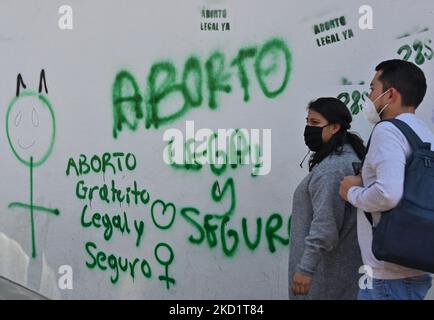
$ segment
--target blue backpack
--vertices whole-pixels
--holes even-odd
[[[372,250],[375,257],[380,260],[423,271],[434,273],[434,151],[431,151],[431,144],[423,142],[411,128],[404,122],[398,119],[386,120],[392,123],[404,134],[412,149],[412,153],[406,164],[403,198],[397,206],[389,211],[382,213],[381,219],[377,226],[373,226],[372,214],[364,212],[373,229],[373,237]]]

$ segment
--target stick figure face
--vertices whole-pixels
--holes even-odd
[[[27,91],[14,98],[9,105],[6,118],[6,126],[8,142],[13,152],[20,162],[30,167],[30,158],[33,157],[33,166],[36,167],[44,163],[52,151],[55,135],[55,120],[53,111],[50,103],[46,96],[33,92]]]

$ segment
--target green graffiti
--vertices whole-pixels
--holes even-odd
[[[131,153],[124,154],[123,152],[105,152],[102,156],[94,155],[90,158],[83,154],[79,156],[78,160],[75,160],[74,157],[69,157],[66,172],[66,176],[68,176],[74,171],[77,177],[82,175],[86,175],[90,173],[106,173],[109,169],[114,175],[118,172],[123,172],[125,169],[129,171],[133,171],[136,169],[137,161],[135,155]]]
[[[262,224],[262,220],[261,218],[257,218],[256,223],[256,228],[257,226],[256,233],[256,237],[254,242],[251,242],[248,235],[248,231],[247,222],[248,222],[247,218],[243,218],[242,221],[242,226],[243,236],[245,240],[246,244],[246,245],[249,249],[253,251],[257,248],[260,243],[261,239]]]
[[[237,57],[232,61],[231,66],[236,66],[238,69],[238,75],[243,92],[244,93],[243,98],[244,102],[248,102],[250,100],[249,87],[250,83],[245,64],[245,60],[255,57],[257,51],[257,47],[251,47],[247,48],[240,49]]]
[[[28,209],[30,212],[30,219],[32,258],[36,258],[35,212],[44,212],[58,216],[61,212],[57,209],[50,209],[34,204],[34,169],[44,164],[52,152],[55,140],[56,132],[55,118],[53,109],[51,104],[47,97],[41,94],[30,91],[19,92],[19,85],[25,86],[20,74],[18,80],[17,94],[9,104],[6,116],[6,134],[9,145],[13,153],[20,163],[24,164],[30,171],[29,178],[30,182],[29,193],[30,203],[13,202],[8,205],[9,209],[17,208]],[[48,113],[48,126],[44,125],[40,126],[40,118],[44,113]],[[40,93],[42,89],[41,85],[45,84],[45,91],[48,92],[46,87],[44,70],[42,70],[40,81]],[[49,134],[39,131],[44,128],[49,130]],[[34,139],[31,143],[25,142],[22,140],[29,140]],[[29,139],[29,131],[33,137]],[[48,141],[43,140],[48,136]],[[39,150],[43,150],[41,154]]]
[[[106,184],[91,186],[87,186],[83,180],[79,180],[76,186],[75,194],[77,199],[92,202],[93,198],[108,204],[120,203],[120,205],[124,203],[128,205],[132,204],[137,206],[146,205],[151,202],[149,192],[145,189],[139,188],[135,180],[132,187],[126,187],[125,190],[119,189],[116,186],[115,180],[111,180],[111,188]],[[81,214],[81,226],[86,227],[104,228],[105,239],[110,240],[114,228],[117,229],[123,234],[125,232],[129,234],[131,230],[126,213],[113,215],[94,213],[89,218],[87,211],[89,206],[85,204]],[[170,202],[165,203],[162,199],[157,199],[152,202],[150,209],[152,221],[157,228],[164,230],[170,229],[175,221],[176,213],[176,206]],[[138,222],[137,231],[143,230],[143,226]]]
[[[364,101],[368,98],[369,94],[369,93],[365,91],[363,92],[357,91],[359,90],[355,90],[351,92],[351,97],[349,92],[343,92],[338,95],[337,98],[347,105],[353,115],[356,115],[362,111],[362,105]]]
[[[250,154],[250,145],[246,136],[242,130],[237,129],[232,132],[230,139],[230,145],[229,149],[228,160],[232,167],[235,168],[240,164],[248,163],[249,158]]]
[[[263,165],[263,163],[261,160],[263,156],[262,147],[261,145],[255,145],[255,149],[254,156],[255,154],[255,159],[254,163],[255,163],[253,172],[251,174],[252,177],[256,177],[259,175],[259,171]]]
[[[225,57],[221,52],[216,52],[207,60],[206,65],[209,95],[209,107],[212,109],[216,109],[218,106],[217,102],[216,93],[219,91],[227,93],[231,93],[232,89],[230,85],[226,83],[230,78],[230,73],[224,72],[225,66]]]
[[[183,90],[183,84],[176,84],[176,67],[170,62],[160,62],[152,66],[149,76],[148,81],[149,99],[148,103],[149,107],[147,110],[150,114],[146,121],[146,128],[149,128],[152,124],[156,128],[166,123],[170,123],[174,120],[182,116],[188,109],[189,105],[186,101],[181,108],[176,112],[168,116],[160,116],[160,110],[159,105],[163,100],[174,92],[178,92],[184,94],[186,90]],[[159,86],[157,80],[163,75],[164,76],[163,80]]]
[[[347,77],[342,77],[341,79],[341,83],[339,84],[344,85],[353,85],[353,82],[346,78]],[[365,81],[361,80],[356,84],[361,85],[365,85]]]
[[[199,58],[195,57],[190,57],[185,64],[183,75],[183,84],[184,82],[183,90],[184,96],[188,105],[192,107],[198,107],[202,104],[203,100],[202,87],[202,70]],[[189,85],[190,76],[194,78],[192,91]]]
[[[261,245],[271,253],[275,253],[279,246],[288,246],[289,240],[291,218],[287,219],[276,212],[267,217],[256,217],[251,225],[247,216],[236,217],[237,201],[235,183],[233,177],[228,177],[222,185],[216,180],[210,187],[210,200],[226,207],[221,213],[201,211],[192,206],[184,207],[179,210],[181,220],[191,227],[192,231],[186,237],[190,244],[221,251],[223,256],[234,258],[240,249],[245,248],[254,253]],[[149,192],[135,181],[129,185],[119,188],[114,178],[110,182],[99,185],[87,185],[84,180],[79,180],[75,187],[75,195],[80,201],[89,202],[93,200],[109,204],[125,204],[139,206],[149,205],[149,214],[143,219],[130,219],[125,210],[110,213],[104,212],[92,212],[90,204],[84,203],[80,218],[81,228],[99,230],[104,241],[109,242],[117,235],[128,237],[133,236],[135,247],[139,248],[144,237],[146,219],[151,219],[156,230],[172,231],[178,210],[174,203],[157,199],[151,199]],[[142,257],[128,258],[101,250],[93,241],[87,241],[85,245],[86,260],[85,264],[87,268],[110,272],[110,283],[115,284],[125,275],[130,277],[133,281],[138,275],[151,280],[153,272],[149,260]],[[123,165],[117,166],[112,154],[104,153],[102,157],[80,155],[79,159],[69,158],[65,175],[79,178],[84,175],[94,173],[103,174],[108,171],[115,175],[127,170],[134,171],[137,166],[134,154],[130,157],[133,161],[126,165],[124,157],[116,157]],[[169,290],[177,283],[169,271],[169,267],[174,263],[175,253],[171,246],[163,241],[154,247],[154,258],[162,268],[162,272],[155,277]],[[242,162],[243,156],[250,148],[241,130],[236,130],[229,137],[229,143],[236,148],[237,152],[227,156],[236,157],[238,163]],[[228,166],[218,169],[216,176],[222,175]],[[255,145],[257,154],[261,153],[260,147]],[[196,156],[194,152],[190,152],[193,162]],[[188,141],[185,148],[189,149],[192,141]],[[284,226],[284,221],[288,221],[288,228]]]
[[[187,223],[193,227],[194,232],[186,238],[191,244],[198,245],[206,243],[209,248],[213,249],[220,245],[224,255],[228,257],[233,257],[243,242],[247,248],[252,251],[256,250],[260,245],[263,233],[266,239],[268,250],[273,254],[276,250],[278,242],[284,246],[289,244],[289,239],[277,232],[283,228],[283,217],[276,213],[271,215],[267,220],[264,229],[261,217],[256,219],[256,234],[253,240],[249,237],[248,222],[246,218],[241,218],[241,230],[229,228],[231,219],[236,214],[236,195],[235,186],[233,178],[228,178],[221,188],[219,181],[215,181],[211,187],[211,198],[214,202],[221,203],[229,194],[229,208],[224,210],[223,214],[209,213],[202,215],[200,211],[193,207],[186,207],[181,209],[181,216]],[[237,129],[232,132],[227,141],[232,151],[228,156],[223,152],[224,157],[221,165],[212,164],[209,166],[212,173],[218,176],[222,175],[227,169],[227,165],[229,157],[236,160],[234,165],[230,167],[234,169],[244,162],[244,158],[250,153],[250,146],[243,131]],[[260,159],[262,154],[262,149],[260,145],[254,146],[256,160],[254,168],[259,169],[261,165]],[[191,140],[184,144],[188,154],[192,155],[195,160],[194,152],[190,150]],[[211,141],[216,140],[217,134],[213,133]],[[253,171],[251,175],[255,177],[257,171]],[[181,166],[177,168],[190,169],[185,166]],[[288,228],[287,232],[289,236],[290,229]],[[220,150],[215,151],[218,154]],[[169,143],[173,143],[172,139]]]
[[[172,203],[165,203],[164,201],[157,199],[159,200],[154,201],[151,207],[151,214],[152,220],[155,226],[160,229],[165,230],[170,229],[173,224],[175,220],[176,214],[176,209],[174,204]],[[166,215],[170,215],[168,221],[161,221],[161,218]]]
[[[204,228],[207,241],[210,248],[213,248],[217,246],[218,242],[217,236],[216,232],[218,228],[218,225],[215,225],[210,222],[214,219],[214,215],[208,214],[204,216]]]
[[[229,257],[233,257],[235,253],[239,244],[239,237],[237,231],[230,229],[226,232],[226,227],[230,220],[230,216],[224,216],[221,226],[221,233],[222,249],[225,255]],[[229,247],[227,243],[227,238],[232,238],[233,244],[232,242],[232,247]]]
[[[187,239],[192,245],[201,245],[205,243],[210,249],[215,248],[220,244],[223,254],[228,257],[233,257],[241,245],[245,245],[249,250],[254,251],[258,248],[262,241],[262,235],[265,235],[268,250],[272,253],[276,252],[278,243],[286,247],[289,243],[289,237],[290,227],[284,230],[283,225],[284,218],[280,215],[276,213],[273,214],[266,219],[265,229],[262,228],[262,224],[263,218],[260,217],[256,219],[256,238],[253,243],[249,236],[249,229],[246,216],[241,219],[242,228],[235,228],[227,229],[233,218],[229,216],[220,217],[215,215],[205,214],[201,224],[200,219],[201,214],[198,209],[191,207],[181,209],[181,217],[194,229],[196,234],[189,235]],[[279,232],[283,230],[287,234],[281,235]],[[287,223],[290,225],[290,216]],[[228,243],[231,239],[231,244]]]
[[[39,211],[49,213],[56,216],[60,214],[59,210],[58,209],[54,209],[46,208],[41,206],[33,205],[31,207],[31,205],[18,202],[13,202],[8,205],[8,208],[21,208],[30,210],[31,209],[37,211]]]
[[[210,19],[221,18],[226,18],[227,16],[227,10],[225,9],[202,9],[201,12],[201,17],[204,18]]]
[[[122,235],[125,233],[130,235],[131,231],[126,212],[121,215],[118,214],[110,216],[110,215],[106,213],[102,215],[98,212],[93,213],[91,218],[87,218],[86,213],[87,213],[88,205],[84,205],[81,216],[81,224],[83,228],[93,227],[97,229],[102,228],[104,229],[104,240],[108,241],[112,238],[114,230],[118,230]]]
[[[194,145],[195,141],[195,139],[188,139],[186,142],[186,159],[185,163],[191,164],[193,165],[198,164],[196,161],[196,154],[191,150],[191,146]]]
[[[265,44],[259,52],[258,57],[259,57],[255,62],[255,72],[260,86],[264,94],[269,98],[274,98],[283,92],[286,87],[288,83],[291,71],[291,63],[292,56],[287,46],[282,40],[278,39],[273,39]],[[279,70],[279,66],[277,57],[279,53],[283,53],[285,61],[285,71],[282,83],[278,88],[273,91],[267,86],[266,78],[271,76]],[[264,59],[270,55],[273,57],[272,62],[268,67],[264,66]]]
[[[200,216],[200,211],[195,208],[191,207],[186,207],[181,209],[181,216],[198,231],[199,235],[196,239],[193,235],[189,235],[188,240],[193,244],[200,244],[204,241],[205,237],[205,232],[200,223],[196,222],[195,218],[191,218],[189,214],[190,212],[196,216]]]
[[[150,279],[152,276],[151,266],[147,260],[143,258],[134,258],[133,260],[112,254],[108,254],[101,250],[100,251],[94,242],[88,241],[85,245],[85,250],[90,260],[85,262],[85,264],[89,269],[93,269],[97,268],[101,271],[111,270],[112,274],[110,280],[112,284],[116,284],[119,280],[121,272],[125,273],[129,270],[129,275],[133,281],[134,281],[138,267],[144,278]]]
[[[221,162],[220,166],[217,161],[217,163],[211,163],[210,165],[210,169],[212,173],[218,176],[222,175],[226,170],[228,161],[227,160],[227,156],[224,150],[217,150],[215,154],[217,159],[220,157],[223,160],[220,160]]]
[[[212,52],[202,65],[201,59],[193,55],[186,60],[181,77],[177,77],[178,72],[173,62],[167,60],[154,63],[150,68],[145,93],[141,94],[134,76],[128,70],[122,70],[116,75],[112,89],[113,119],[113,137],[116,139],[121,131],[125,128],[135,133],[143,119],[146,129],[155,128],[171,123],[179,119],[192,109],[197,108],[206,103],[211,111],[219,108],[220,104],[218,95],[222,93],[228,94],[232,92],[231,76],[232,68],[236,68],[239,82],[242,90],[244,102],[248,102],[250,98],[250,80],[246,65],[246,59],[253,59],[254,74],[263,93],[267,98],[275,98],[285,90],[289,82],[292,66],[292,55],[286,43],[281,39],[273,38],[259,47],[249,47],[240,49],[230,64],[226,65],[227,58],[223,52],[218,51]],[[176,111],[162,115],[161,109],[164,102],[176,94],[183,99]],[[204,89],[208,94],[208,102],[204,98]],[[271,83],[278,84],[277,88],[272,88]],[[282,79],[277,80],[280,75]]]
[[[170,284],[174,285],[177,281],[175,279],[169,276],[169,265],[173,263],[174,257],[174,253],[172,249],[168,244],[164,243],[160,243],[156,246],[154,254],[157,260],[164,268],[165,272],[164,275],[161,275],[157,278],[161,281],[166,282],[166,289],[170,290]],[[166,259],[161,258],[160,254],[159,253],[159,249],[161,252],[161,248],[165,248],[168,252],[168,258]]]
[[[186,157],[186,162],[185,160],[183,164],[179,164],[174,161],[173,154],[173,147],[174,139],[172,138],[169,142],[168,140],[166,151],[167,149],[167,154],[170,164],[171,167],[175,169],[189,170],[194,171],[198,171],[202,169],[202,165],[196,161],[196,154],[191,152],[190,145],[196,141],[192,140],[191,139],[187,140],[184,146],[184,153]]]
[[[423,65],[427,61],[431,61],[434,56],[434,50],[430,47],[432,40],[428,39],[423,42],[419,39],[415,39],[412,45],[408,44],[403,45],[397,50],[397,54],[401,56],[403,53],[402,59],[406,61],[411,61],[419,65]]]
[[[225,183],[222,190],[221,191],[219,185],[218,181],[215,181],[212,186],[211,191],[211,195],[212,199],[216,202],[221,202],[225,195],[228,189],[230,189],[230,206],[228,210],[222,215],[222,217],[232,215],[236,207],[236,199],[234,182],[232,178],[229,178]]]
[[[79,180],[76,185],[75,194],[78,200],[89,202],[95,199],[103,203],[116,204],[114,203],[140,206],[150,204],[150,216],[156,228],[166,230],[171,228],[174,222],[176,211],[175,204],[158,199],[151,201],[150,195],[146,189],[140,187],[135,180],[133,184],[122,189],[118,188],[113,178],[110,184],[87,186],[83,180]],[[83,229],[103,230],[103,241],[108,242],[113,240],[116,234],[127,237],[134,236],[135,247],[140,247],[145,231],[145,220],[139,219],[130,219],[125,209],[117,213],[91,212],[91,206],[85,203],[80,216],[80,224]],[[129,276],[133,282],[138,274],[147,279],[152,279],[152,269],[148,259],[141,257],[127,258],[99,249],[96,243],[89,241],[85,243],[86,260],[85,264],[87,268],[111,272],[110,283],[117,284],[123,275]],[[104,153],[101,158],[97,156],[89,157],[80,154],[79,160],[75,161],[73,157],[69,158],[66,171],[67,176],[74,176],[74,172],[77,177],[92,173],[103,174],[107,171],[112,171],[114,175],[122,173],[124,169],[131,171],[136,169],[136,157],[129,153],[124,157],[123,153],[116,154]],[[163,268],[163,273],[157,278],[164,283],[167,290],[176,283],[175,278],[169,275],[169,267],[173,262],[175,255],[171,247],[165,243],[159,243],[155,248],[155,259]],[[109,161],[117,158],[118,163],[114,162]]]
[[[216,163],[211,163],[210,165],[210,169],[212,173],[218,176],[220,176],[226,169],[227,160],[226,153],[222,150],[214,150],[213,152],[213,146],[215,146],[215,141],[217,137],[217,133],[214,132],[213,134],[208,141],[208,150],[211,150],[216,156]],[[218,162],[219,164],[219,159],[220,158],[221,165],[219,168]]]
[[[291,232],[291,230],[292,216],[293,215],[289,216],[288,224],[287,225],[287,230],[289,236]],[[288,237],[289,241],[288,240],[288,245],[290,245],[290,237]]]
[[[270,216],[266,223],[266,228],[265,232],[269,249],[271,253],[275,253],[276,249],[275,241],[277,241],[284,245],[288,245],[289,243],[289,236],[288,238],[284,238],[278,235],[277,232],[282,226],[283,222],[281,215],[275,213]]]
[[[250,163],[249,159],[251,150],[252,147],[253,149],[252,157],[254,157],[254,162],[252,159],[253,168],[251,176],[256,177],[263,166],[262,157],[262,146],[258,144],[253,145],[249,143],[249,139],[243,130],[237,128],[232,131],[227,139],[226,143],[229,147],[228,155],[224,150],[216,150],[216,142],[218,135],[216,131],[210,136],[207,142],[208,146],[207,150],[204,150],[203,154],[195,152],[192,148],[196,142],[194,138],[189,139],[184,143],[183,150],[179,152],[186,156],[182,164],[174,162],[173,138],[168,141],[165,149],[165,153],[170,164],[173,169],[197,172],[202,170],[204,166],[196,161],[197,159],[203,156],[207,156],[207,151],[210,150],[215,154],[216,159],[215,163],[210,163],[209,167],[212,173],[218,176],[220,176],[225,173],[228,167],[228,163],[230,163],[230,168],[236,169],[240,166],[246,165]]]
[[[329,20],[322,23],[316,24],[313,26],[314,34],[317,35],[324,32],[328,31],[333,33],[325,36],[321,36],[316,39],[317,46],[319,47],[342,41],[339,35],[338,30],[333,30],[346,26],[346,19],[343,15],[341,17]],[[343,31],[341,33],[344,39],[345,40],[355,37],[352,29],[343,30]]]
[[[318,24],[315,24],[313,28],[314,30],[315,35],[316,35],[323,32],[328,31],[332,29],[338,28],[346,25],[346,20],[345,16],[341,16]]]
[[[147,189],[139,187],[136,181],[133,182],[133,187],[129,186],[124,189],[118,188],[114,179],[111,179],[111,184],[109,185],[105,183],[101,185],[87,186],[83,180],[79,180],[76,184],[75,193],[77,199],[84,200],[88,200],[90,203],[96,197],[101,201],[108,204],[113,203],[117,203],[121,204],[125,203],[128,205],[132,204],[137,205],[147,205],[150,200],[150,195]]]
[[[142,221],[137,222],[137,220],[134,220],[134,225],[136,233],[136,247],[139,247],[141,242],[142,237],[144,233],[144,227],[145,225],[143,221]]]
[[[113,107],[113,135],[116,139],[118,133],[123,129],[123,123],[131,130],[134,131],[138,128],[138,121],[143,118],[143,114],[141,106],[142,99],[139,88],[136,81],[133,76],[123,69],[116,76],[112,91]]]

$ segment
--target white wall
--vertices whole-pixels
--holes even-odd
[[[275,213],[283,219],[283,226],[276,232],[283,238],[288,238],[287,225],[291,210],[293,191],[306,172],[299,164],[306,151],[302,136],[307,103],[318,96],[338,96],[341,92],[367,91],[377,63],[384,59],[404,57],[396,52],[404,45],[412,45],[416,39],[427,43],[434,38],[433,5],[431,1],[370,1],[374,9],[374,30],[360,31],[358,9],[364,1],[264,1],[241,0],[235,1],[160,1],[67,1],[73,9],[73,30],[60,30],[58,8],[65,2],[52,0],[44,2],[2,1],[0,5],[0,50],[1,54],[0,119],[7,119],[8,106],[16,93],[17,74],[21,74],[28,90],[38,91],[40,70],[45,69],[49,100],[54,112],[56,129],[53,149],[46,162],[33,170],[33,204],[60,210],[59,216],[34,209],[36,257],[32,258],[31,220],[28,208],[7,208],[13,202],[30,203],[30,171],[12,152],[6,133],[6,120],[0,121],[0,169],[2,180],[0,203],[0,274],[53,298],[170,298],[285,299],[287,295],[287,271],[288,245],[275,241],[276,251],[271,252],[264,229],[268,219]],[[147,83],[151,67],[162,60],[169,60],[177,69],[177,83],[182,75],[184,64],[192,54],[201,61],[203,103],[169,123],[146,129],[142,118],[134,132],[126,127],[114,139],[112,89],[116,75],[121,70],[127,70],[135,77],[142,97],[148,94]],[[199,171],[174,169],[163,162],[163,134],[166,129],[178,128],[184,132],[186,120],[194,120],[196,128],[272,128],[272,170],[267,176],[251,177],[251,166],[229,168],[218,177],[206,165]],[[250,99],[245,103],[236,68],[228,65],[241,49],[252,46],[261,50],[268,41],[279,38],[290,50],[292,58],[290,79],[281,94],[269,99],[261,90],[253,68],[253,59],[246,60]],[[205,238],[200,244],[193,244],[188,237],[200,237],[199,230],[181,214],[182,208],[195,207],[200,214],[187,213],[202,225],[206,214],[222,214],[229,209],[231,200],[230,188],[218,199],[211,199],[212,186],[216,180],[222,188],[232,178],[234,183],[236,206],[230,217],[229,228],[235,230],[240,242],[231,257],[223,252],[219,225],[217,231],[217,245],[212,248]],[[119,187],[131,186],[134,181],[149,192],[150,201],[147,205],[105,204],[96,198],[91,202],[78,199],[74,190],[81,179],[89,186],[110,184],[113,179]],[[66,175],[68,160],[84,154],[89,158],[107,152],[133,153],[137,160],[136,170],[102,174],[92,173],[82,176]],[[151,272],[150,278],[144,277],[137,264],[134,282],[129,271],[121,272],[115,285],[110,282],[113,271],[87,267],[93,260],[84,247],[91,241],[103,252],[131,259],[147,259]],[[215,52],[221,52],[226,60],[226,70],[230,75],[231,93],[217,93],[218,108],[211,110],[208,106],[209,97],[204,63]],[[112,216],[125,211],[131,231],[123,235],[115,231],[109,240],[105,240],[103,228],[82,227],[80,219],[85,204],[92,206],[88,213],[101,212]],[[230,23],[230,31],[200,31],[201,11],[203,7],[227,10],[227,18],[218,20]],[[429,79],[428,94],[417,113],[434,128],[432,59],[417,60]],[[157,261],[154,250],[161,243],[169,245],[175,257],[167,272],[176,282],[167,289],[166,282],[159,280],[166,268]],[[43,107],[36,132],[24,132],[26,141],[46,141],[50,133],[50,114]],[[253,240],[256,218],[262,218],[261,238],[256,250],[249,250],[243,238],[242,217],[247,219],[249,234]],[[346,17],[346,26],[315,35],[312,26],[342,16]],[[184,101],[178,91],[162,102],[160,113],[168,115],[179,109]],[[58,289],[59,268],[69,264],[73,271],[73,290]],[[158,229],[152,219],[151,205],[158,199],[174,205],[162,214],[158,201],[154,208],[154,217],[160,224],[166,224],[175,211],[174,224],[166,230]],[[276,72],[266,79],[268,85],[278,87],[285,70],[282,55],[276,55]],[[354,117],[353,128],[367,138],[371,128],[358,113]],[[341,42],[318,47],[316,39],[336,32],[340,34]],[[138,247],[134,222],[144,222],[144,234]],[[168,258],[167,247],[159,247],[159,260]],[[355,36],[345,41],[342,32],[350,28]],[[21,121],[31,121],[31,113],[23,112]],[[9,122],[12,129],[20,116],[14,114]],[[233,235],[225,236],[229,248],[233,245]],[[36,144],[35,157],[46,149]],[[355,85],[342,85],[343,76]],[[422,53],[429,57],[430,51],[424,46]],[[415,61],[416,53],[412,52],[410,60]],[[37,109],[38,99],[30,97],[34,102]],[[211,224],[220,224],[218,217]],[[411,35],[399,39],[405,32]]]

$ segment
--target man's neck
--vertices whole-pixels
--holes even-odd
[[[397,111],[393,111],[389,113],[384,115],[383,120],[386,120],[395,118],[401,115],[402,114],[410,113],[411,114],[415,114],[415,110],[417,110],[413,107],[402,107]]]

